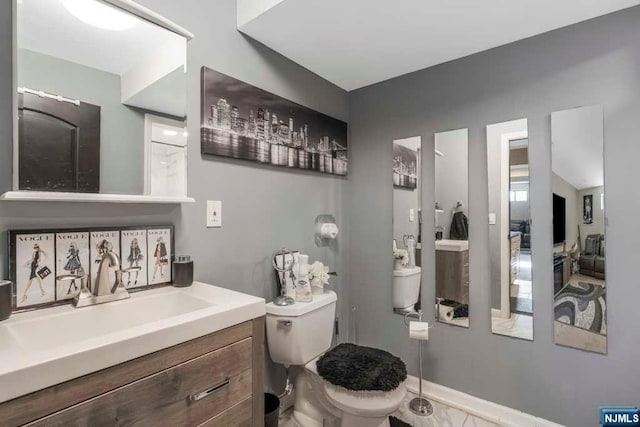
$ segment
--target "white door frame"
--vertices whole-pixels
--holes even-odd
[[[144,174],[143,178],[144,184],[144,195],[151,195],[151,144],[153,143],[152,134],[152,127],[153,123],[160,123],[172,126],[186,129],[186,120],[184,121],[177,120],[155,115],[154,114],[146,113],[144,117]],[[187,180],[185,175],[183,194],[185,198],[187,195]],[[185,151],[185,156],[187,156],[188,139],[187,143],[184,147]]]
[[[518,132],[505,133],[501,135],[500,166],[501,164],[500,177],[500,211],[501,215],[500,246],[500,258],[502,267],[500,270],[500,318],[509,319],[511,315],[510,311],[511,259],[510,235],[510,141],[528,138],[528,131],[520,131]]]

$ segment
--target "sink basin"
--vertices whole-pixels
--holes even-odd
[[[457,252],[465,251],[469,249],[469,244],[468,240],[455,240],[443,239],[441,240],[436,240],[435,245],[436,250],[452,251]]]
[[[50,350],[53,348],[79,342],[109,334],[116,333],[141,325],[167,319],[213,306],[214,304],[182,292],[174,292],[155,295],[143,296],[118,302],[99,305],[86,309],[84,308],[16,322],[8,326],[9,333],[13,335],[19,346],[28,351]]]
[[[15,314],[0,324],[0,403],[5,401],[140,357],[266,315],[264,299],[195,281],[192,286],[185,288],[163,287],[133,293],[129,299],[76,309],[69,304]]]

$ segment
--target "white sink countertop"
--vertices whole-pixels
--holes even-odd
[[[469,249],[469,244],[468,240],[455,240],[444,239],[440,240],[435,240],[435,246],[436,250],[459,252],[465,251]]]
[[[5,401],[172,346],[263,316],[266,312],[264,299],[195,281],[192,286],[184,288],[165,287],[133,293],[130,299],[76,309],[71,304],[16,314],[0,323],[0,403]]]

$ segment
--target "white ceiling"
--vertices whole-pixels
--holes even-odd
[[[115,74],[121,75],[133,67],[138,59],[145,54],[163,44],[182,37],[144,20],[136,18],[138,22],[130,29],[119,31],[102,29],[83,22],[68,11],[59,0],[23,0],[18,3],[18,20],[17,25],[18,47],[45,54]]]
[[[239,30],[346,90],[352,90],[404,74],[465,56],[635,5],[640,4],[639,0],[400,0],[238,0],[238,26]]]
[[[552,171],[558,175],[578,190],[602,186],[604,181],[603,140],[603,106],[590,106],[555,112],[551,115],[552,163]]]

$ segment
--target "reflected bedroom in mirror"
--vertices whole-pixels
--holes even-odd
[[[186,197],[186,60],[187,38],[108,3],[98,0],[77,1],[65,0],[55,1],[23,0],[17,2],[16,90],[17,130],[14,145],[14,190],[65,193],[98,193]],[[104,20],[91,20],[92,16],[109,17]]]
[[[487,141],[489,224],[489,246],[491,289],[491,321],[493,333],[533,341],[533,290],[531,240],[532,224],[530,213],[530,180],[528,126],[527,118],[487,126],[486,133]]]
[[[436,299],[435,304],[436,320],[440,322],[469,328],[469,231],[468,194],[468,129],[459,129],[435,134],[434,158],[435,166],[435,256],[436,278]]]
[[[402,315],[420,310],[421,283],[422,221],[421,192],[422,188],[421,157],[421,137],[412,137],[393,141],[392,173],[393,177],[393,240],[392,244],[393,256],[392,299],[394,312]]]
[[[553,229],[554,325],[555,343],[562,345],[603,354],[607,354],[606,295],[605,229],[606,225],[604,175],[603,106],[588,106],[551,113],[552,147]]]

